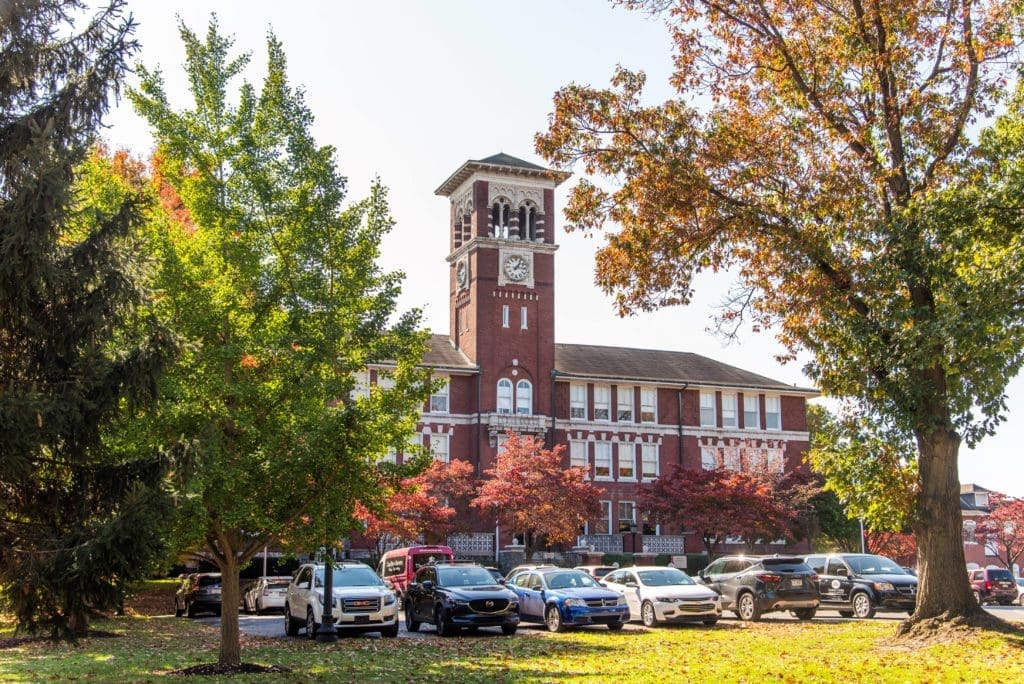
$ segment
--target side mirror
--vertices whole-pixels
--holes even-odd
[[[499,578],[497,581],[498,584],[503,586],[507,584],[507,580],[504,578]]]
[[[694,578],[697,583],[702,584],[707,584],[706,578],[702,575],[699,575]]]
[[[424,591],[430,591],[434,588],[433,582],[429,580],[424,580],[421,585],[420,585]]]
[[[848,571],[846,567],[845,566],[841,566],[837,568],[836,573],[839,576],[848,576]]]
[[[607,588],[607,584],[605,582],[598,580],[597,583],[599,586]]]

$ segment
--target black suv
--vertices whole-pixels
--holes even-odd
[[[175,595],[175,615],[180,618],[184,613],[190,618],[201,612],[212,612],[217,615],[221,615],[221,591],[222,585],[220,573],[194,573],[185,577]]]
[[[407,631],[417,632],[422,622],[434,624],[439,636],[455,635],[463,627],[471,628],[497,626],[507,635],[515,634],[520,620],[518,596],[499,584],[488,570],[477,564],[440,563],[420,568],[408,588],[405,603],[405,621]]]
[[[868,554],[830,554],[809,556],[805,559],[819,577],[819,588],[822,606],[834,607],[842,617],[872,618],[877,610],[914,612],[919,578],[906,572],[895,562],[883,556]]]
[[[801,558],[774,556],[726,556],[716,560],[699,573],[699,580],[722,595],[722,607],[733,611],[741,620],[757,621],[763,613],[789,610],[801,620],[808,620],[814,617],[819,601],[817,578],[812,570]]]

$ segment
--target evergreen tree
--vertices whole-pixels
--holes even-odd
[[[125,17],[121,0],[113,0],[76,33],[72,22],[83,14],[83,3],[53,0],[14,0],[0,4],[0,491],[0,587],[23,632],[48,628],[52,636],[71,636],[86,629],[89,610],[115,606],[124,583],[144,574],[162,545],[158,523],[170,505],[161,484],[167,465],[160,455],[141,456],[105,444],[105,433],[124,408],[141,406],[153,398],[155,378],[173,348],[167,335],[141,312],[144,296],[131,239],[140,222],[140,199],[134,187],[117,183],[110,167],[93,166],[77,178],[103,114],[125,73],[125,61],[135,49],[131,17]]]

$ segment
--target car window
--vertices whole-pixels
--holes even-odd
[[[676,568],[666,568],[654,570],[642,570],[637,573],[642,583],[646,586],[654,587],[671,586],[694,585],[695,581],[685,573]]]
[[[632,572],[624,572],[623,575],[622,584],[628,586],[637,586],[637,580],[635,576]]]
[[[991,569],[988,571],[990,580],[1012,580],[1014,579],[1008,570],[1004,569]]]
[[[790,558],[767,558],[762,560],[761,565],[767,570],[788,573],[808,573],[812,572],[811,567],[802,561]]]
[[[346,567],[335,568],[332,574],[332,587],[369,586],[381,586],[383,583],[377,575],[367,566],[359,567],[352,566]],[[324,570],[317,570],[318,587],[322,584]]]
[[[221,578],[218,576],[200,576],[199,579],[198,586],[219,586],[221,583]]]
[[[811,567],[813,571],[819,574],[825,574],[825,564],[826,558],[823,556],[811,556],[806,559],[807,564]]]
[[[740,559],[734,559],[726,562],[723,570],[722,571],[723,574],[733,574],[742,572],[750,567],[751,563],[748,561]]]
[[[523,588],[528,587],[529,573],[524,573],[522,572],[515,575],[512,581],[514,585]]]
[[[847,557],[847,562],[854,571],[859,574],[897,574],[901,575],[906,574],[902,567],[886,557],[874,555],[859,555]]]
[[[619,584],[617,583],[621,583],[621,579],[622,573],[614,571],[609,573],[604,577],[604,581]]]
[[[720,559],[715,561],[705,568],[703,574],[706,575],[721,574],[723,568],[726,562]]]
[[[845,564],[839,559],[834,558],[828,560],[825,574],[830,575],[838,575],[846,572]]]
[[[982,579],[982,573],[983,572],[975,570],[977,571],[971,571],[970,573],[970,577],[972,581],[976,581]]]
[[[438,585],[447,587],[470,586],[480,586],[493,585],[495,581],[491,574],[483,568],[478,566],[458,566],[456,567],[441,567],[436,569],[438,574]]]
[[[572,570],[574,571],[556,572],[548,573],[544,576],[550,589],[556,590],[589,587],[594,587],[598,585],[595,580],[584,572]]]
[[[536,573],[529,573],[527,583],[528,588],[534,591],[540,591],[544,588],[542,578]]]
[[[297,585],[302,587],[309,588],[309,585],[311,577],[311,569],[307,567],[302,570],[299,575],[296,581]]]

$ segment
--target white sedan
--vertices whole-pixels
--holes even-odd
[[[258,613],[270,609],[283,609],[288,586],[291,580],[291,576],[265,576],[258,579],[245,593],[243,600],[243,607],[246,613]]]
[[[717,592],[697,583],[685,573],[675,568],[660,566],[636,566],[617,570],[606,575],[602,581],[607,587],[623,595],[629,606],[631,619],[640,619],[646,627],[651,627],[662,621],[699,621],[708,626],[714,625],[722,615],[721,598]]]

